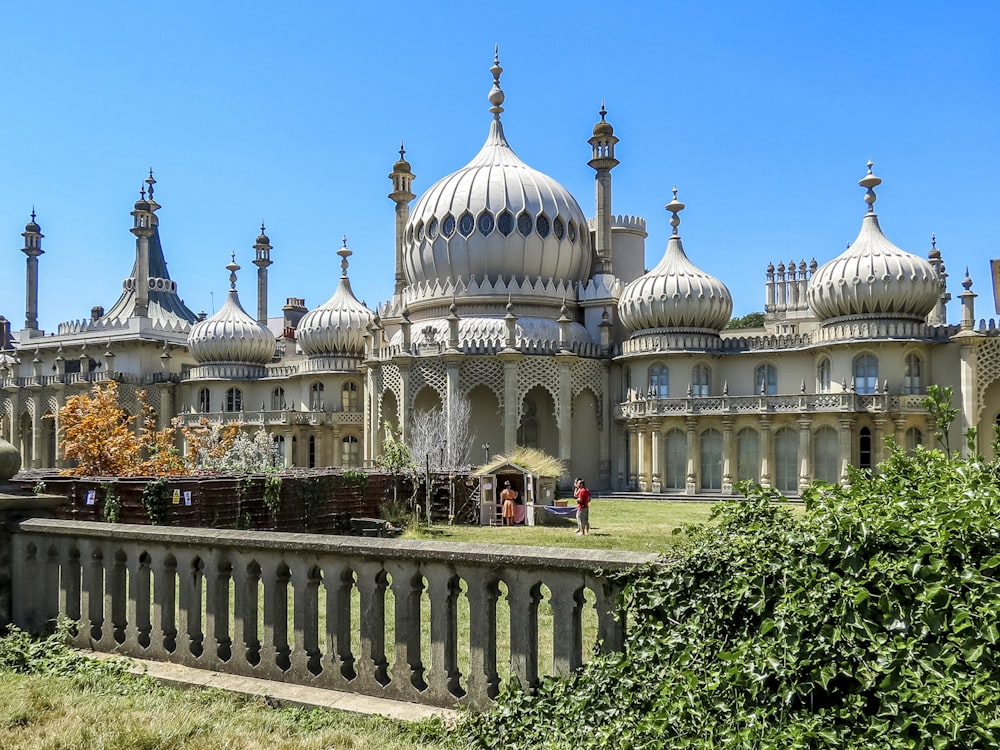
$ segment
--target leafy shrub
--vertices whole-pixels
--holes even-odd
[[[122,504],[121,498],[115,491],[114,485],[109,482],[100,484],[100,486],[104,494],[104,499],[102,511],[104,519],[110,523],[118,523],[120,519]]]
[[[855,472],[850,487],[817,485],[806,494],[806,513],[793,515],[772,492],[750,487],[746,501],[720,504],[718,526],[692,530],[685,548],[626,588],[631,627],[625,653],[596,657],[571,679],[546,679],[533,694],[508,687],[492,712],[464,720],[455,738],[481,748],[932,748],[1000,748],[1000,626],[1000,473],[996,462],[950,459],[942,451],[919,449],[912,454],[894,450],[876,474]]]
[[[147,517],[151,525],[159,525],[165,521],[169,505],[167,481],[164,477],[147,483],[141,492],[141,501]]]

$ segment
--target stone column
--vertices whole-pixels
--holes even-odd
[[[852,447],[851,443],[852,437],[852,430],[854,422],[854,417],[843,417],[838,420],[840,428],[840,446],[841,476],[840,483],[845,486],[849,486],[849,476],[848,471],[851,461]]]
[[[460,397],[459,386],[459,362],[462,355],[445,354],[446,372],[446,402],[444,406],[446,417],[446,463],[449,468],[453,466],[455,456],[459,455],[460,451],[455,448],[453,431],[454,427],[453,412]]]
[[[559,416],[559,458],[570,465],[572,449],[572,366],[577,357],[569,352],[560,352],[555,356],[558,364],[559,392],[559,402],[556,408]]]
[[[761,434],[760,445],[760,480],[761,486],[767,488],[771,487],[772,443],[771,425],[772,421],[770,416],[762,415],[760,418],[760,430]]]
[[[400,382],[400,390],[398,407],[400,438],[403,442],[407,442],[410,419],[410,383],[412,356],[408,355],[402,355],[393,359],[399,368]]]
[[[733,492],[733,421],[732,417],[727,416],[722,419],[723,430],[722,437],[722,494],[730,496]]]
[[[647,427],[643,424],[639,424],[637,431],[637,452],[636,450],[638,485],[640,492],[646,492],[650,490],[650,485],[647,468],[648,466],[648,460],[646,456],[647,444],[646,433]]]
[[[874,430],[872,437],[872,459],[873,467],[877,467],[882,460],[884,453],[883,445],[884,441],[884,433],[886,417],[882,415],[873,416]]]
[[[661,419],[650,419],[651,468],[651,488],[652,492],[657,493],[661,492],[662,486],[661,481],[662,473],[661,468],[663,460],[662,448],[663,446],[663,435],[660,429],[661,425]]]
[[[800,466],[799,487],[800,495],[808,486],[812,477],[811,432],[812,418],[807,415],[803,415],[798,419],[799,429],[799,456]]]
[[[686,420],[687,473],[686,471],[685,493],[689,495],[697,494],[697,444],[695,430],[697,423],[697,419],[689,416]]]

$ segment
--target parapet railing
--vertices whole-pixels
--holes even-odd
[[[625,638],[618,572],[633,570],[657,559],[652,554],[239,531],[134,526],[33,518],[19,522],[10,535],[11,621],[23,628],[36,632],[61,615],[78,622],[74,643],[77,647],[217,671],[441,706],[486,707],[507,675],[528,687],[538,683],[540,672],[565,675],[580,666],[593,643],[585,643],[585,630],[604,653],[622,649]],[[551,669],[539,664],[540,642],[551,643]]]

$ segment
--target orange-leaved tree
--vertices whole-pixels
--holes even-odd
[[[134,474],[142,459],[142,446],[134,428],[135,416],[131,416],[119,405],[117,383],[112,381],[102,387],[96,384],[88,393],[70,397],[59,412],[64,458],[76,461],[76,467],[63,473],[87,476],[122,476]]]

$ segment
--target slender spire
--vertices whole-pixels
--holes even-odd
[[[868,170],[866,176],[859,181],[859,186],[866,188],[866,194],[864,199],[868,206],[868,213],[874,213],[874,204],[878,198],[873,189],[882,183],[882,179],[874,175],[872,171],[873,163],[869,158],[867,165]]]
[[[234,251],[231,255],[231,262],[225,268],[230,271],[230,275],[229,280],[230,280],[231,290],[236,291],[236,286],[237,276],[236,272],[242,268],[235,261],[235,255]]]
[[[500,115],[504,110],[502,106],[505,99],[505,95],[500,85],[500,77],[503,71],[499,61],[498,45],[496,45],[494,61],[490,71],[494,78],[493,85],[489,95],[489,101],[492,106],[489,111],[494,114],[494,118],[500,120]]]
[[[677,199],[678,188],[674,185],[673,192],[673,200],[664,207],[672,214],[670,221],[671,226],[673,227],[672,236],[679,236],[678,228],[680,223],[679,212],[685,208],[685,204]],[[782,267],[779,264],[779,269]]]

